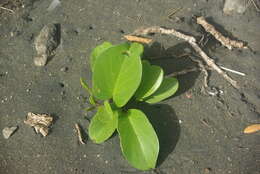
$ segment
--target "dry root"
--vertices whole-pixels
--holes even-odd
[[[197,19],[197,23],[201,25],[204,29],[215,37],[219,42],[226,47],[231,50],[233,48],[248,48],[244,42],[240,41],[232,40],[229,38],[224,36],[218,31],[217,31],[215,27],[207,22],[204,17],[198,17]]]
[[[208,72],[206,69],[204,65],[200,60],[195,58],[191,56],[190,55],[191,60],[198,63],[199,66],[201,71],[204,73],[204,84],[203,82],[204,86],[204,92],[208,87],[208,75],[209,77]]]
[[[214,60],[209,57],[200,47],[197,43],[195,38],[192,36],[187,35],[175,30],[176,29],[167,29],[162,27],[156,26],[151,27],[143,29],[139,29],[137,30],[132,34],[137,35],[147,35],[155,33],[165,34],[174,36],[184,40],[188,42],[193,48],[201,57],[206,64],[212,69],[214,70],[219,74],[226,80],[235,88],[238,89],[239,87],[236,81],[234,80],[225,73],[219,66],[215,64]],[[206,72],[203,69],[204,73]],[[207,79],[207,76],[206,77]]]

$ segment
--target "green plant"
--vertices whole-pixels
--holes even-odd
[[[174,78],[164,78],[162,68],[158,66],[152,65],[146,60],[140,60],[143,52],[143,45],[136,43],[125,43],[117,45],[113,45],[108,42],[104,42],[104,43],[96,47],[93,51],[90,57],[90,61],[92,74],[92,90],[81,78],[81,84],[90,94],[89,100],[92,105],[97,108],[97,112],[92,119],[89,126],[89,137],[96,143],[101,143],[108,139],[116,130],[119,133],[121,149],[124,156],[133,167],[142,170],[146,170],[155,168],[159,150],[159,144],[157,136],[152,126],[144,113],[136,108],[127,110],[126,104],[131,100],[141,101],[149,103],[155,103],[167,98],[175,93],[178,87],[178,81]],[[103,104],[101,104],[100,100],[104,100]]]

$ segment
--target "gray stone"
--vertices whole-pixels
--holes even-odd
[[[18,128],[18,126],[13,126],[15,127],[5,127],[2,131],[2,133],[5,139],[8,139]]]
[[[34,59],[34,62],[36,66],[44,66],[46,65],[49,58],[54,55],[54,52],[60,43],[60,33],[59,28],[57,24],[49,24],[45,26],[44,26],[37,37],[36,38],[34,43],[36,51],[37,51],[37,55]]]
[[[232,14],[234,12],[241,14],[245,12],[246,11],[246,7],[245,0],[225,0],[224,9],[223,7],[223,12],[228,15]]]

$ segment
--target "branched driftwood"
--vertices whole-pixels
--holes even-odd
[[[195,58],[191,56],[190,55],[190,59],[195,62],[197,62],[200,68],[200,69],[204,74],[204,92],[208,87],[208,75],[209,77],[208,72],[206,69],[204,65],[200,60]]]
[[[168,35],[172,35],[179,38],[184,40],[188,42],[193,48],[201,57],[208,66],[214,70],[219,74],[226,80],[235,88],[238,89],[239,87],[238,83],[230,77],[217,65],[216,64],[213,59],[210,58],[201,48],[197,43],[195,38],[193,36],[187,35],[175,30],[176,29],[167,29],[162,27],[156,26],[152,26],[154,27],[151,27],[143,29],[139,29],[135,31],[134,31],[133,35],[146,35],[156,33],[164,34]]]
[[[230,38],[223,36],[223,34],[218,31],[217,30],[214,26],[208,23],[204,17],[198,17],[197,19],[197,23],[201,25],[204,29],[216,38],[219,42],[226,47],[231,50],[233,48],[248,48],[244,42],[230,39]]]

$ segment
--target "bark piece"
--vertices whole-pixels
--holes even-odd
[[[23,122],[26,124],[27,124],[35,129],[36,133],[41,133],[44,137],[48,135],[49,131],[49,128],[53,121],[53,117],[49,116],[51,115],[43,114],[36,114],[29,112],[27,116],[27,119]]]

